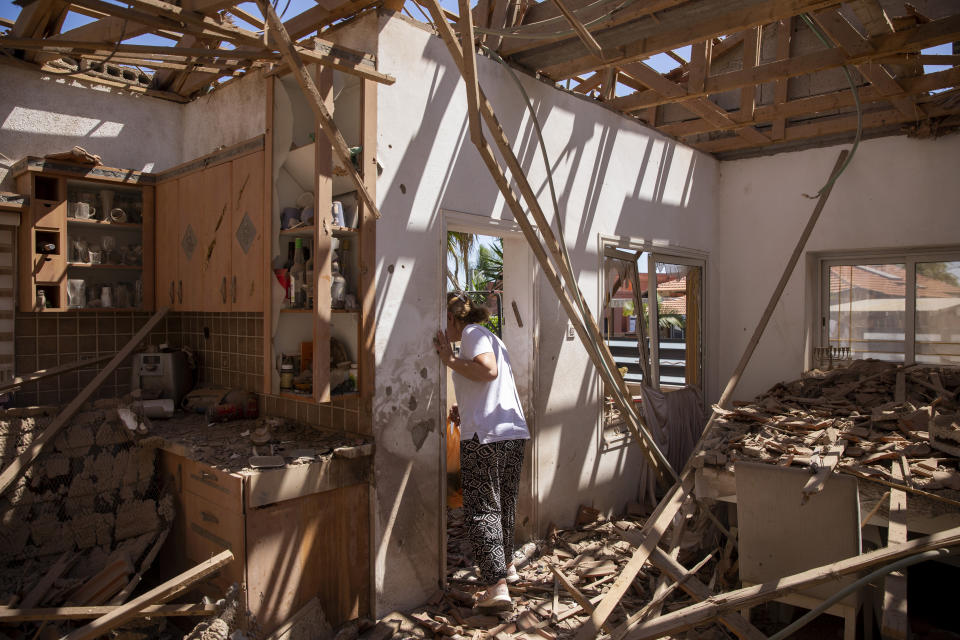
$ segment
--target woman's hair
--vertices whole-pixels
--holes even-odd
[[[447,300],[447,310],[456,319],[466,324],[477,324],[485,322],[489,317],[489,311],[484,307],[474,305],[466,294],[449,293]]]

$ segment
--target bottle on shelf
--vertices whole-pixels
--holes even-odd
[[[340,309],[344,308],[345,302],[347,284],[345,279],[340,270],[340,264],[338,259],[333,259],[331,269],[331,307],[335,309]]]
[[[306,266],[304,256],[303,243],[302,238],[295,238],[295,246],[293,263],[290,269],[290,289],[289,293],[292,308],[305,308],[306,304],[306,292],[304,286],[306,279]]]
[[[312,252],[309,252],[306,262],[306,275],[303,287],[305,292],[306,302],[306,307],[309,309],[313,309],[314,303],[314,258]]]

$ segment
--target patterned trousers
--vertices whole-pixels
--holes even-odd
[[[471,440],[461,441],[460,450],[464,513],[465,520],[481,582],[488,585],[495,583],[506,576],[506,568],[513,551],[513,537],[520,477],[524,454],[525,440],[509,440],[481,444],[475,435]]]

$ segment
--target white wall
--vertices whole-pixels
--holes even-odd
[[[810,150],[721,163],[718,205],[717,243],[712,256],[716,273],[712,294],[723,303],[714,305],[709,345],[713,360],[718,363],[721,384],[731,375],[763,311],[815,203],[801,194],[815,194],[828,176],[840,150],[847,146]],[[807,246],[807,253],[859,249],[918,247],[960,243],[960,218],[957,210],[960,194],[957,166],[960,158],[960,134],[933,140],[919,140],[902,137],[888,137],[862,142],[849,166],[836,183]],[[734,396],[746,400],[772,386],[776,381],[797,379],[802,371],[806,332],[805,313],[811,301],[805,291],[805,259],[801,259]]]
[[[377,614],[422,602],[438,585],[441,517],[440,480],[442,413],[438,392],[442,371],[429,341],[441,315],[441,209],[500,219],[512,217],[468,137],[464,86],[443,42],[402,19],[380,19],[379,69],[398,78],[393,86],[378,85],[378,160],[384,168],[377,189],[383,217],[377,224],[377,364],[374,427],[377,440],[376,574]],[[525,77],[524,83],[544,128],[570,251],[585,296],[597,313],[599,232],[647,238],[707,251],[712,245],[717,163],[599,106]],[[528,528],[571,524],[580,502],[616,512],[637,496],[637,447],[600,453],[599,407],[594,375],[580,343],[563,341],[567,321],[549,285],[540,277],[535,283],[538,299],[537,392],[530,421],[536,440],[531,457],[539,521],[526,523]],[[543,208],[550,212],[543,168],[522,99],[506,71],[489,60],[479,59],[480,80],[535,189],[543,195]],[[532,514],[520,513],[518,524]]]
[[[0,123],[0,190],[15,191],[12,179],[7,176],[8,167],[26,155],[42,156],[47,154],[68,151],[75,145],[101,156],[104,165],[146,171],[160,170],[177,164],[181,157],[180,133],[182,106],[173,102],[119,92],[103,86],[62,78],[41,72],[4,65],[0,74]]]

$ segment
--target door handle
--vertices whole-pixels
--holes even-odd
[[[236,275],[232,275],[232,283],[231,288],[232,292],[231,294],[233,304],[237,303],[237,279]]]
[[[175,303],[175,281],[171,280],[169,291],[169,295],[170,303],[171,305]]]
[[[227,301],[226,286],[226,275],[222,279],[220,290],[222,302],[225,305]]]
[[[181,305],[183,302],[183,295],[182,280],[181,280],[179,281],[178,282],[178,301]]]

